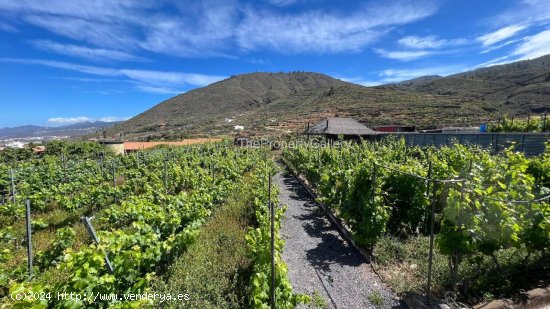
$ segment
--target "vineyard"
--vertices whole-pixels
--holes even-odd
[[[457,144],[449,147],[433,148],[407,147],[403,140],[389,140],[379,143],[344,143],[339,147],[317,148],[305,145],[285,150],[284,157],[295,170],[304,177],[320,196],[319,200],[330,208],[352,232],[353,238],[358,245],[371,251],[383,277],[398,293],[412,292],[432,293],[443,300],[452,292],[453,298],[472,304],[495,297],[508,296],[538,284],[548,284],[550,236],[550,149],[539,157],[527,158],[522,154],[507,150],[501,155],[492,155],[489,151]]]
[[[68,160],[64,157],[52,156],[19,162],[14,166],[0,165],[0,191],[3,195],[0,211],[0,301],[8,308],[82,308],[86,307],[111,308],[148,307],[154,304],[153,300],[98,299],[96,295],[135,294],[151,292],[151,283],[160,281],[170,267],[196,240],[205,224],[230,195],[247,181],[252,183],[249,203],[253,205],[256,223],[250,227],[246,237],[251,275],[247,280],[247,302],[252,308],[268,308],[271,283],[270,220],[269,201],[276,206],[276,191],[268,188],[268,175],[274,172],[274,164],[262,149],[239,149],[217,144],[209,146],[194,146],[146,151],[126,156],[106,156],[98,159]],[[278,226],[285,209],[275,209],[275,283],[274,290],[279,307],[285,308],[308,299],[294,294],[286,276],[286,266],[279,256],[284,244],[278,236]],[[31,240],[34,260],[32,268],[28,269],[25,211],[26,200],[30,203],[32,236]],[[86,296],[81,299],[59,298],[72,293]],[[92,239],[96,230],[97,242]],[[21,295],[17,300],[13,295]]]
[[[98,149],[70,154],[63,152],[0,164],[0,303],[6,308],[125,308],[162,307],[271,308],[293,308],[298,304],[318,301],[315,295],[294,293],[283,254],[285,242],[281,236],[281,226],[287,206],[277,207],[280,187],[271,184],[271,179],[280,169],[275,162],[276,156],[265,148],[234,147],[219,143],[175,148],[159,148],[118,157]],[[346,143],[322,148],[303,143],[282,151],[283,160],[317,193],[319,202],[327,206],[351,233],[354,242],[372,255],[373,265],[385,283],[399,295],[414,292],[471,304],[499,297],[515,297],[519,291],[550,284],[548,252],[550,241],[550,147],[540,156],[528,158],[509,149],[497,155],[481,148],[456,144],[440,148],[407,146],[404,140],[389,138],[377,143]],[[128,299],[121,295],[142,295],[160,292],[172,295],[188,292],[191,299]],[[378,296],[371,294],[368,302],[375,303]]]
[[[550,120],[547,120],[547,115],[545,114],[539,118],[528,119],[526,120],[519,119],[519,120],[511,118],[505,117],[497,123],[489,125],[488,129],[491,132],[546,132],[550,131]]]

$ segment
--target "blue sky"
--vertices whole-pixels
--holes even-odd
[[[315,71],[367,86],[400,81],[424,75],[447,75],[480,67],[538,57],[550,53],[550,0],[489,1],[475,0],[397,0],[381,1],[277,0],[213,0],[201,1],[179,0],[0,0],[0,127],[28,124],[59,125],[88,120],[116,120],[131,117],[174,95],[238,74],[259,71]]]

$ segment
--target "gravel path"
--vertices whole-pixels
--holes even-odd
[[[394,298],[391,292],[382,286],[379,279],[359,253],[345,242],[319,209],[305,190],[291,174],[284,172],[279,172],[274,179],[274,183],[280,188],[279,198],[281,205],[289,205],[281,229],[281,233],[286,242],[283,258],[288,265],[289,277],[295,292],[311,295],[315,293],[321,297],[329,308],[407,308]]]

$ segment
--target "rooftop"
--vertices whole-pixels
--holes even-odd
[[[140,150],[152,148],[156,146],[162,145],[171,146],[182,146],[202,143],[213,142],[218,142],[222,139],[200,138],[195,139],[187,139],[182,141],[168,142],[161,142],[163,141],[155,142],[124,142],[124,147],[126,151],[131,150],[129,151],[136,150]]]
[[[356,135],[360,136],[367,135],[375,135],[379,133],[369,128],[363,124],[351,118],[331,117],[332,118],[327,118],[310,127],[305,133],[309,135]]]

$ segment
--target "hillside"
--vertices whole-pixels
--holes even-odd
[[[434,80],[442,78],[442,76],[436,75],[426,75],[428,76],[423,76],[408,80],[395,83],[398,85],[406,87],[415,87],[426,84],[427,83]]]
[[[244,126],[246,131],[262,134],[302,130],[308,122],[314,122],[326,116],[351,116],[369,125],[386,124],[406,124],[427,127],[438,125],[473,125],[496,119],[504,114],[524,116],[530,113],[539,113],[550,110],[550,56],[545,56],[537,59],[476,70],[446,77],[428,76],[397,84],[374,87],[366,87],[346,82],[318,73],[255,73],[238,75],[202,88],[196,89],[169,99],[108,131],[112,137],[122,132],[129,138],[175,138],[192,135],[213,135],[236,133],[233,127],[238,124]]]
[[[180,128],[193,130],[195,128],[205,128],[225,121],[225,118],[232,119],[238,118],[245,113],[280,100],[287,98],[305,90],[321,89],[327,87],[345,84],[344,82],[322,74],[314,73],[255,73],[251,74],[238,75],[202,88],[196,89],[169,99],[123,123],[116,128],[117,131],[140,133],[154,132],[161,126],[169,128]]]
[[[449,96],[458,96],[466,100],[473,99],[487,101],[501,102],[513,108],[521,108],[526,113],[539,113],[550,110],[550,54],[536,59],[521,61],[513,63],[477,69],[472,71],[457,74],[442,78],[405,82],[398,84],[399,89],[424,93]]]

